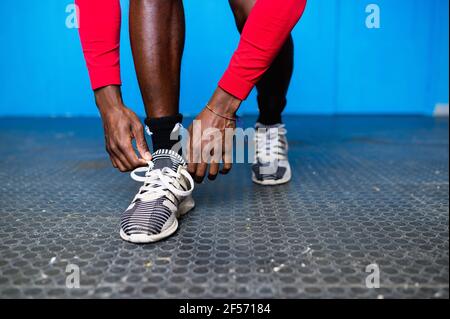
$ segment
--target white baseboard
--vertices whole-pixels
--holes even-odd
[[[449,117],[449,104],[447,103],[439,103],[437,104],[436,105],[433,114],[434,117]]]

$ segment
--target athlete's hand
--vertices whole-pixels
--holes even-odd
[[[236,122],[230,119],[235,118],[235,113],[241,102],[220,89],[217,89],[209,104],[209,108],[204,108],[194,121],[189,130],[188,150],[187,154],[188,162],[188,171],[194,178],[197,183],[201,183],[207,173],[210,180],[215,180],[219,172],[226,175],[232,168],[232,160],[233,134],[236,127]],[[220,167],[221,161],[223,165],[221,170]]]
[[[96,102],[101,114],[104,128],[106,149],[110,157],[113,166],[123,172],[130,171],[138,167],[146,166],[151,157],[145,138],[143,126],[137,115],[123,104],[119,87],[115,86],[109,86],[95,91]],[[136,144],[140,158],[137,155],[132,143],[133,139],[136,139]]]

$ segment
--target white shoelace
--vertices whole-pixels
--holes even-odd
[[[130,175],[132,179],[138,182],[143,182],[144,184],[140,189],[133,202],[137,201],[138,199],[145,200],[159,198],[166,195],[168,190],[175,195],[185,197],[190,195],[194,188],[194,183],[192,178],[186,170],[180,167],[177,172],[167,167],[161,169],[153,170],[154,164],[152,161],[148,161],[149,166],[135,169]],[[188,180],[190,188],[185,191],[178,188],[180,185],[178,181],[183,176]],[[136,174],[145,172],[145,176],[141,176]]]
[[[260,128],[256,130],[255,138],[256,146],[256,159],[263,163],[267,163],[272,162],[275,160],[287,160],[287,142],[286,137],[287,131],[284,125],[281,125],[277,127],[267,128]]]

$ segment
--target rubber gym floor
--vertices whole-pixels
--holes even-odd
[[[194,195],[197,207],[181,220],[177,233],[165,241],[149,245],[134,245],[121,240],[118,233],[120,214],[129,204],[140,185],[112,168],[104,150],[101,120],[85,118],[49,119],[0,118],[0,294],[1,298],[263,298],[449,298],[449,158],[448,119],[415,117],[286,117],[293,177],[291,184],[274,187],[257,186],[250,181],[250,164],[237,164],[228,176],[197,186]],[[66,288],[67,265],[76,265],[80,271],[80,288]],[[380,288],[367,288],[366,281],[371,265],[378,265]],[[245,117],[244,126],[252,125],[255,118]]]

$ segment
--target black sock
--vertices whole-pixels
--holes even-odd
[[[171,140],[170,136],[175,126],[180,123],[180,125],[184,117],[180,114],[166,117],[156,118],[146,118],[145,123],[148,127],[152,133],[152,137],[153,151],[154,152],[161,149],[172,149],[174,145],[180,141],[180,137],[174,140]]]

